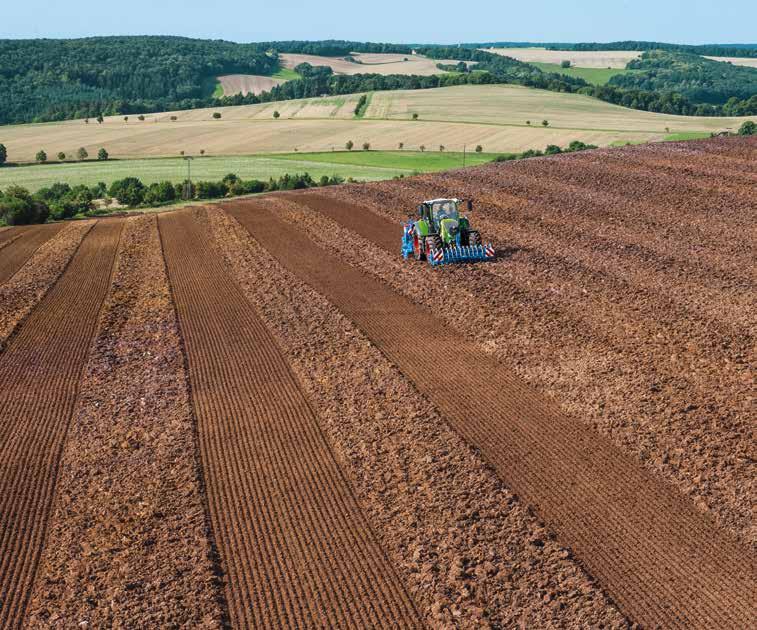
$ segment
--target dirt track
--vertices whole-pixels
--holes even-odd
[[[189,212],[161,216],[160,223],[168,270],[186,349],[213,530],[227,577],[226,589],[229,617],[239,627],[305,626],[354,627],[421,626],[418,615],[404,587],[375,540],[305,398],[273,340],[222,265]]]
[[[753,400],[757,234],[757,144],[754,139],[732,139],[607,150],[509,163],[390,182],[274,195],[224,206],[122,220],[70,224],[44,239],[51,227],[0,230],[0,259],[7,280],[0,284],[0,627],[63,627],[248,626],[614,627],[629,625],[744,628],[756,617]],[[476,198],[475,222],[501,251],[495,263],[436,268],[400,259],[399,224],[420,199],[444,195]]]
[[[4,410],[0,417],[0,627],[15,627],[20,625],[41,550],[55,487],[60,456],[78,391],[78,387],[104,295],[109,286],[111,270],[121,230],[120,222],[99,222],[89,234],[61,279],[27,320],[0,357],[0,409]]]

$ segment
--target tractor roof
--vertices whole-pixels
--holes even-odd
[[[448,202],[451,201],[456,203],[460,203],[461,200],[457,198],[437,198],[439,199],[434,199],[425,201],[422,203],[429,205],[436,203]]]

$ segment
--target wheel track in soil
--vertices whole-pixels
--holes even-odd
[[[159,224],[170,281],[186,351],[212,528],[226,575],[226,595],[231,623],[238,627],[421,627],[420,618],[403,585],[373,535],[305,397],[272,336],[234,282],[190,211],[160,215]]]
[[[54,494],[61,453],[78,394],[78,387],[98,321],[102,303],[108,290],[122,227],[121,222],[97,222],[87,235],[62,276],[12,337],[0,358],[0,524],[0,628],[20,628],[43,544]]]
[[[224,206],[281,264],[336,304],[437,406],[453,427],[493,465],[505,483],[532,505],[540,517],[576,555],[627,615],[644,626],[746,628],[757,615],[754,559],[666,483],[656,479],[603,436],[563,414],[556,405],[528,387],[504,365],[480,352],[475,345],[452,331],[426,309],[413,304],[380,281],[338,260],[267,209],[263,200]],[[333,200],[318,205],[309,194],[296,200],[361,232],[376,229],[369,238],[389,246],[384,218],[345,204],[338,210]],[[444,330],[444,345],[437,344],[428,330]],[[396,247],[399,232],[395,229],[392,243]]]
[[[4,283],[12,277],[31,257],[42,245],[61,231],[64,227],[64,223],[58,223],[20,228],[16,228],[23,231],[20,236],[6,237],[10,240],[3,242],[4,233],[0,235],[0,284]]]

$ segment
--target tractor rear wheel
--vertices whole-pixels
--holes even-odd
[[[443,246],[442,241],[440,236],[436,235],[433,235],[425,238],[426,245],[426,256],[428,260],[430,254],[432,250],[441,249]]]
[[[468,245],[472,246],[477,245],[475,246],[481,245],[482,242],[480,234],[478,231],[469,231],[468,234]]]

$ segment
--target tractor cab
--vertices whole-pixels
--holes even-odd
[[[462,202],[458,199],[436,199],[423,202],[419,207],[419,216],[427,221],[434,233],[439,233],[441,230],[442,221],[446,219],[458,222],[460,219],[460,214],[459,207]],[[470,210],[471,203],[469,200],[468,205]]]

